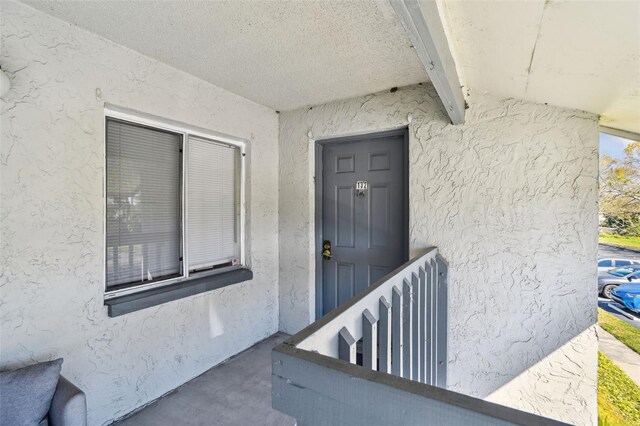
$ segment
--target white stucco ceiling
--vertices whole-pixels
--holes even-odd
[[[511,97],[588,111],[601,115],[601,124],[640,134],[640,1],[564,1],[554,0],[492,1],[446,0],[446,6],[451,29],[454,35],[456,53],[465,83],[471,91],[487,92],[504,97]]]
[[[409,85],[429,80],[426,73],[388,1],[253,1],[165,2],[161,1],[143,2],[101,1],[57,2],[26,0],[29,5],[196,76],[260,104],[279,110],[283,110],[371,93],[397,86]]]

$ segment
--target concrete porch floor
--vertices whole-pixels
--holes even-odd
[[[271,349],[289,337],[284,333],[276,333],[226,362],[213,368],[178,388],[173,392],[144,408],[126,419],[113,424],[120,426],[169,426],[178,425],[187,426],[236,425],[240,426],[251,425],[279,426],[294,425],[296,420],[271,408]]]

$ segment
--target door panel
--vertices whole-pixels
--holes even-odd
[[[354,247],[355,241],[355,200],[354,187],[336,187],[336,196],[337,202],[335,205],[335,219],[337,222],[337,226],[335,226],[335,234],[332,239],[335,243],[335,247]]]
[[[338,306],[351,298],[354,294],[355,282],[355,265],[351,263],[336,262],[337,272],[337,276],[338,298],[337,302]]]
[[[340,156],[336,157],[336,173],[353,173],[355,170],[355,160],[353,155],[346,156]]]
[[[408,253],[408,234],[406,216],[408,207],[406,185],[406,145],[404,132],[391,135],[370,135],[347,141],[323,144],[322,155],[322,220],[321,239],[331,241],[331,258],[322,259],[322,315],[331,311],[406,261]],[[356,189],[357,181],[367,181],[368,189],[362,192]]]
[[[369,153],[369,171],[376,171],[389,170],[390,166],[390,152],[379,152],[377,153]]]
[[[368,228],[369,236],[369,242],[368,247],[372,249],[377,248],[385,249],[389,243],[389,217],[390,213],[389,196],[389,189],[387,184],[378,184],[380,185],[370,186],[369,193],[369,207],[368,211],[369,219],[369,224]]]

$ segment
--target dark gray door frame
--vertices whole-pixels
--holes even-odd
[[[358,141],[364,139],[369,139],[382,138],[391,136],[404,135],[404,144],[403,148],[405,155],[405,174],[403,182],[405,211],[403,225],[405,241],[403,255],[407,261],[409,257],[409,146],[409,135],[407,126],[401,128],[379,132],[366,133],[344,137],[339,137],[315,140],[315,175],[314,179],[315,197],[315,259],[316,263],[315,286],[315,295],[316,299],[315,308],[315,320],[319,319],[322,315],[323,307],[322,287],[323,283],[322,253],[322,236],[323,230],[322,215],[323,209],[322,192],[323,172],[322,168],[323,160],[323,147],[328,145]]]

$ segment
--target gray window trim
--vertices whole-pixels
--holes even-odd
[[[116,297],[109,299],[104,302],[108,309],[108,317],[115,317],[187,297],[199,294],[249,280],[253,278],[253,272],[246,268],[236,268],[236,269],[220,273],[216,273],[192,278],[161,287],[152,288],[145,291]]]

